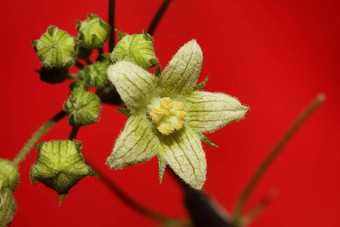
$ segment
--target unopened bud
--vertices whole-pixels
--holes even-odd
[[[85,163],[81,151],[82,144],[78,141],[62,140],[53,140],[55,141],[43,142],[37,145],[38,157],[35,163],[31,168],[30,174],[32,183],[35,184],[36,180],[53,189],[59,194],[61,200],[63,199],[70,189],[86,176],[94,176],[95,174]]]
[[[33,46],[37,53],[40,60],[41,60],[43,67],[48,68],[66,68],[71,66],[75,63],[74,57],[76,56],[78,48],[77,40],[66,32],[61,30],[54,26],[50,26],[47,30],[47,32],[42,35],[40,39],[32,42]]]
[[[156,58],[153,46],[153,40],[152,36],[145,32],[145,30],[143,34],[138,34],[128,35],[117,31],[118,35],[119,35],[120,39],[116,46],[111,54],[111,60],[114,62],[122,61],[122,60],[131,62],[136,64],[142,67],[147,70],[154,66],[158,65],[158,59]]]
[[[99,97],[95,94],[91,92],[84,91],[78,90],[73,90],[71,93],[69,98],[64,105],[64,109],[67,113],[68,117],[68,121],[70,125],[75,126],[88,125],[93,123],[99,120],[100,114],[100,101]]]
[[[93,63],[95,64],[85,66],[82,70],[79,71],[79,77],[84,80],[84,81],[88,86],[97,87],[97,88],[102,86],[104,83],[107,77],[107,72],[106,72],[109,65],[109,62],[105,60],[106,61],[99,62]]]
[[[0,227],[4,227],[11,224],[17,208],[16,202],[13,196],[13,193],[11,189],[7,188],[8,189],[0,189]]]
[[[0,159],[0,190],[3,189],[9,188],[10,190],[14,191],[19,181],[19,175],[17,166],[12,162],[8,160],[4,159]]]
[[[82,46],[88,49],[92,49],[101,47],[107,40],[109,36],[110,32],[110,26],[106,23],[100,18],[97,15],[89,14],[88,17],[89,18],[82,22],[77,21],[78,24],[77,28],[78,32],[78,38],[81,42]]]

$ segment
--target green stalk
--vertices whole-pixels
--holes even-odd
[[[314,111],[325,99],[325,94],[319,94],[314,100],[297,119],[290,128],[287,132],[269,154],[260,166],[246,186],[244,190],[238,200],[235,206],[233,216],[234,223],[238,223],[244,207],[250,195],[268,168],[279,154],[282,150],[282,149],[288,142],[294,134],[301,126],[305,121]]]
[[[36,142],[53,126],[64,117],[66,116],[66,113],[62,110],[53,117],[38,129],[24,146],[20,151],[18,155],[14,158],[13,163],[17,165],[19,165],[21,161],[23,161],[25,157],[29,152]]]

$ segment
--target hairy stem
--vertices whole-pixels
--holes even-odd
[[[159,23],[168,7],[172,0],[164,0],[164,1],[156,14],[153,19],[151,24],[150,25],[148,29],[148,33],[151,35],[153,35]]]
[[[319,94],[314,100],[297,119],[278,143],[273,149],[262,163],[246,186],[244,190],[238,200],[235,206],[234,211],[233,218],[235,222],[238,222],[245,204],[247,201],[250,195],[268,168],[272,163],[278,155],[282,149],[284,147],[294,134],[301,126],[304,122],[314,111],[325,99],[325,94]]]
[[[64,117],[66,116],[66,113],[62,110],[53,117],[39,128],[32,136],[20,151],[18,155],[14,158],[13,163],[17,165],[19,165],[21,161],[23,161],[25,157],[29,152],[36,142],[53,126]]]
[[[111,28],[111,31],[109,39],[109,52],[112,52],[113,49],[115,44],[115,35],[114,31],[115,27],[114,23],[115,11],[115,0],[109,0],[109,4],[108,21]]]

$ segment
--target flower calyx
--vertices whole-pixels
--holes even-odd
[[[73,126],[79,126],[88,125],[93,123],[99,120],[100,114],[101,105],[99,97],[95,94],[91,92],[85,91],[80,90],[82,89],[76,89],[71,92],[68,100],[64,103],[64,110],[67,112],[69,124]]]
[[[75,61],[74,59],[78,51],[78,41],[74,37],[70,35],[65,31],[61,30],[54,26],[50,26],[47,30],[47,32],[42,35],[40,39],[35,41],[31,42],[38,56],[41,61],[43,67],[47,69],[56,68],[65,68],[69,67],[73,65]]]
[[[82,144],[80,142],[73,140],[55,140],[47,142],[43,142],[37,145],[38,157],[35,163],[31,168],[30,175],[32,184],[35,184],[36,180],[53,189],[59,194],[60,203],[72,187],[77,184],[80,180],[86,176],[95,176],[96,174],[87,166],[81,153]]]
[[[134,63],[138,65],[147,70],[157,65],[158,64],[158,60],[155,54],[153,46],[153,39],[151,35],[144,31],[143,34],[135,34],[131,35],[125,34],[116,30],[119,37],[119,41],[111,54],[111,59],[114,63],[122,60]]]
[[[80,22],[81,21],[77,21],[78,39],[80,40],[81,46],[87,49],[92,49],[101,47],[107,40],[109,36],[111,30],[110,25],[106,23],[100,18],[96,15],[92,14],[88,14],[88,18],[84,21]]]

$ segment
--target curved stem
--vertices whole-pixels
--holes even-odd
[[[176,223],[180,221],[181,222],[187,222],[184,220],[179,220],[162,215],[148,209],[143,206],[135,201],[131,198],[121,189],[107,176],[87,159],[86,158],[86,162],[90,165],[94,172],[96,172],[101,180],[110,190],[116,194],[118,198],[131,208],[141,214],[154,220],[162,222]]]
[[[260,179],[261,179],[268,168],[272,163],[278,155],[282,149],[287,143],[304,122],[314,111],[325,99],[325,94],[319,94],[309,106],[305,110],[298,118],[293,124],[287,132],[273,149],[262,163],[251,179],[246,186],[244,190],[238,200],[235,206],[234,211],[233,218],[235,222],[238,222],[245,204],[247,201],[251,193],[258,183]]]
[[[34,145],[49,129],[64,117],[66,116],[66,113],[62,110],[53,117],[38,129],[32,136],[29,140],[20,151],[18,155],[14,158],[13,163],[17,165],[19,165],[21,161],[22,161],[29,152]]]
[[[115,11],[115,0],[109,0],[109,4],[108,21],[111,28],[111,31],[109,39],[109,52],[112,52],[113,49],[115,44],[115,36],[114,31],[115,27],[114,23]]]
[[[148,29],[148,32],[151,36],[154,33],[161,19],[168,7],[172,0],[164,0],[164,2],[163,3],[154,17],[153,20],[150,25]]]
[[[157,213],[146,208],[132,199],[121,189],[106,175],[98,168],[88,159],[84,157],[87,164],[91,166],[92,170],[97,174],[99,178],[112,192],[116,194],[118,198],[131,208],[141,214],[154,220],[166,223],[167,224],[177,224],[186,225],[191,222],[184,220],[180,220],[168,217]],[[75,139],[80,127],[73,127],[69,137],[69,139]]]

